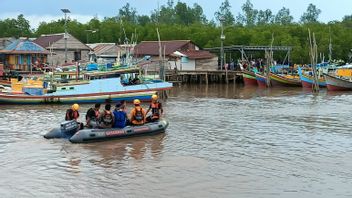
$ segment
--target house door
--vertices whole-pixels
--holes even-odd
[[[77,61],[81,60],[81,51],[78,51],[74,52],[74,60]]]

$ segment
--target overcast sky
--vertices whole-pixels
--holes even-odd
[[[60,10],[62,8],[68,8],[71,12],[70,17],[81,22],[88,22],[92,17],[97,16],[100,18],[113,16],[117,15],[118,10],[128,2],[137,9],[138,14],[144,14],[149,15],[151,11],[162,5],[166,4],[167,0],[0,0],[0,6],[1,10],[0,15],[0,19],[15,17],[20,14],[23,14],[30,22],[32,27],[36,28],[40,21],[48,21],[55,20],[63,16]],[[322,10],[319,20],[324,22],[328,22],[334,20],[341,20],[343,16],[352,14],[352,0],[307,0],[251,0],[255,9],[271,9],[275,13],[284,6],[290,9],[291,13],[294,17],[295,21],[298,21],[303,12],[306,10],[309,3],[315,4],[318,8]],[[201,5],[208,19],[214,19],[214,12],[217,11],[220,5],[223,0],[181,0],[189,5],[193,5],[193,3],[197,3]],[[229,0],[232,7],[232,12],[236,17],[241,10],[241,6],[247,0]]]

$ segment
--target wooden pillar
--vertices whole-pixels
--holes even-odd
[[[205,77],[206,84],[208,85],[208,72],[206,72]]]

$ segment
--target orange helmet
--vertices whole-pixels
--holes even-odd
[[[139,99],[135,99],[133,102],[134,105],[139,105],[141,103]]]
[[[77,103],[76,103],[74,104],[73,104],[71,108],[73,109],[71,110],[78,111],[80,107]]]
[[[155,94],[152,95],[152,100],[157,100],[158,98],[159,97]]]

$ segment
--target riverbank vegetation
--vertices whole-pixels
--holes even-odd
[[[220,20],[224,26],[224,33],[226,37],[223,45],[269,45],[273,33],[275,38],[274,45],[285,45],[293,47],[291,58],[292,62],[299,63],[309,62],[308,47],[308,29],[315,33],[319,52],[327,58],[330,40],[333,46],[333,59],[351,60],[352,36],[351,32],[352,26],[352,15],[346,16],[341,20],[332,21],[325,23],[318,20],[321,10],[311,3],[299,19],[294,19],[289,9],[284,7],[274,14],[271,10],[257,10],[249,0],[241,6],[242,11],[236,15],[231,12],[231,6],[228,0],[224,0],[219,8],[214,10],[214,20],[207,19],[203,12],[202,7],[198,4],[189,5],[180,1],[176,3],[172,0],[168,0],[167,4],[162,6],[158,9],[153,10],[150,15],[139,15],[136,8],[131,7],[128,3],[118,10],[116,17],[107,17],[103,19],[93,18],[87,23],[81,23],[74,19],[68,21],[68,32],[85,43],[89,38],[89,43],[102,42],[124,43],[133,41],[152,40],[157,40],[156,30],[158,26],[162,40],[189,39],[204,48],[220,46]],[[64,32],[64,19],[41,23],[38,28],[32,29],[23,15],[19,15],[16,19],[10,19],[0,20],[0,37],[21,36],[36,37],[42,34],[60,33]],[[85,30],[96,30],[96,32]]]

